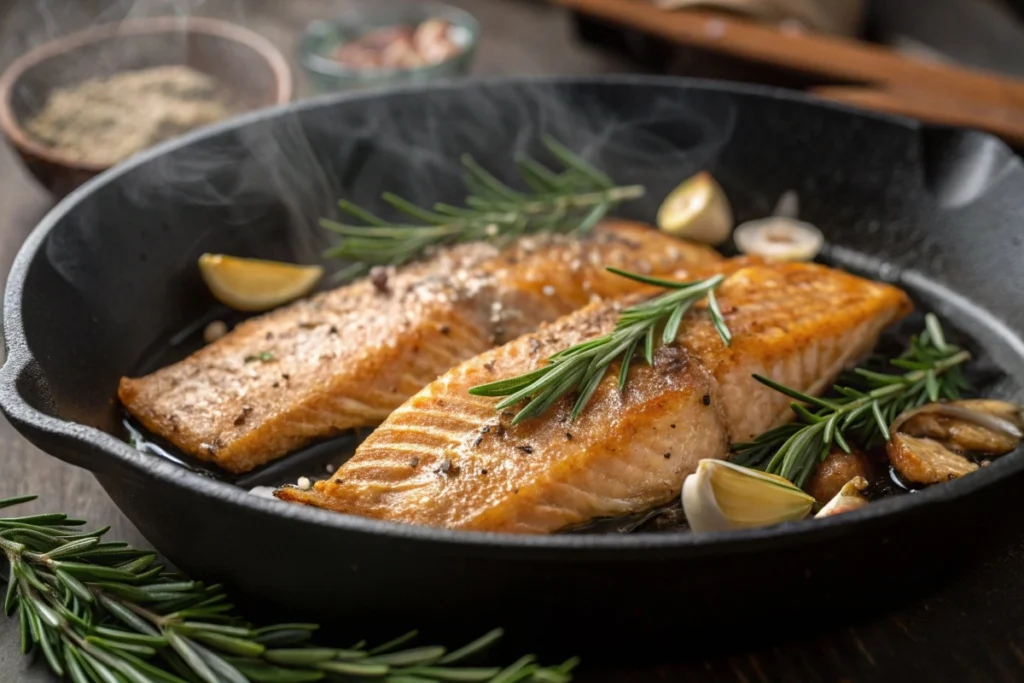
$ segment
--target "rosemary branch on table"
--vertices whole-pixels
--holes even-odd
[[[341,270],[336,277],[343,279],[365,274],[371,267],[401,265],[419,256],[426,248],[480,240],[503,244],[516,237],[543,232],[578,234],[588,232],[621,201],[642,197],[645,188],[638,185],[619,186],[555,139],[545,136],[543,144],[564,167],[556,173],[531,157],[522,154],[516,160],[520,174],[529,191],[516,190],[501,181],[467,154],[462,157],[467,195],[464,208],[438,203],[428,210],[392,193],[384,193],[383,201],[416,221],[412,223],[392,223],[347,200],[339,201],[340,209],[364,224],[357,225],[322,218],[321,226],[342,236],[340,243],[326,251],[325,256],[352,261],[351,265]]]
[[[513,418],[513,424],[541,415],[564,395],[578,392],[570,417],[573,421],[582,411],[612,364],[621,359],[618,382],[620,390],[624,388],[633,357],[642,343],[645,361],[653,367],[656,336],[661,327],[661,344],[670,344],[676,339],[683,317],[698,300],[707,297],[709,315],[723,342],[728,346],[731,338],[714,293],[725,278],[721,275],[694,282],[677,282],[648,277],[609,267],[610,272],[640,282],[673,290],[623,311],[612,333],[568,348],[550,357],[547,365],[519,376],[471,388],[470,393],[475,395],[506,398],[495,406],[500,411],[529,398],[527,405]]]
[[[6,616],[18,615],[23,653],[38,648],[54,673],[75,683],[299,683],[324,680],[406,682],[467,681],[559,683],[569,681],[576,659],[554,668],[541,668],[530,655],[506,667],[469,667],[462,664],[502,636],[498,629],[453,652],[439,646],[399,649],[417,635],[414,631],[373,649],[360,642],[344,648],[318,647],[307,644],[317,625],[294,623],[255,628],[232,614],[234,610],[221,586],[195,582],[170,572],[157,562],[155,553],[134,549],[123,543],[101,541],[108,528],[89,532],[77,530],[84,522],[58,513],[0,519],[0,549],[9,567],[3,607]],[[1,509],[34,499],[34,495],[0,500]]]
[[[798,420],[764,433],[752,442],[735,444],[731,461],[741,465],[760,468],[783,477],[802,487],[833,448],[837,446],[847,453],[851,452],[851,442],[866,448],[878,440],[889,441],[889,426],[900,413],[932,401],[957,398],[967,385],[960,366],[970,358],[969,353],[947,342],[937,317],[927,313],[925,330],[911,340],[909,349],[899,357],[889,361],[890,365],[904,372],[880,373],[861,368],[854,370],[847,385],[834,385],[835,397],[821,398],[808,395],[755,374],[756,380],[796,400],[791,406]]]

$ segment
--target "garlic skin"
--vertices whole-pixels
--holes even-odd
[[[659,209],[656,222],[661,231],[675,237],[714,246],[725,242],[731,235],[734,223],[732,210],[724,191],[708,172],[702,171],[683,182],[668,195]]]
[[[697,470],[685,479],[682,489],[682,502],[685,515],[691,530],[697,533],[769,526],[788,521],[796,521],[806,518],[815,504],[815,499],[784,478],[736,465],[722,460],[704,459],[698,462]]]
[[[759,256],[768,259],[786,261],[809,261],[815,258],[824,245],[824,236],[818,228],[806,222],[783,216],[773,216],[766,218],[745,222],[737,227],[734,233],[734,240],[737,248],[746,255]]]
[[[822,518],[855,510],[868,505],[869,501],[860,493],[868,486],[867,480],[859,476],[848,481],[836,495],[815,515],[815,519]]]

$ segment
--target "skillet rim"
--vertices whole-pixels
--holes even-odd
[[[112,457],[118,465],[191,494],[239,507],[248,513],[314,525],[328,532],[337,531],[442,545],[468,546],[485,550],[528,550],[540,560],[545,551],[569,551],[607,556],[607,551],[628,550],[644,552],[614,559],[631,561],[659,551],[676,550],[692,556],[751,552],[767,545],[775,548],[826,540],[858,525],[866,527],[969,497],[1024,470],[1024,454],[1011,454],[968,476],[912,494],[882,499],[856,511],[818,520],[811,518],[770,527],[709,533],[671,532],[653,534],[527,535],[443,529],[370,519],[260,497],[234,485],[200,475],[165,460],[142,453],[102,430],[45,414],[29,405],[18,391],[18,381],[37,362],[23,330],[21,308],[26,277],[52,229],[96,188],[106,185],[155,158],[231,130],[288,113],[348,102],[402,95],[478,88],[584,86],[666,86],[793,102],[802,106],[839,111],[854,117],[873,119],[918,133],[929,128],[949,129],[900,116],[868,111],[781,88],[693,78],[626,74],[611,76],[515,76],[465,79],[443,84],[410,84],[349,93],[335,93],[261,109],[193,132],[154,147],[88,181],[52,207],[24,241],[12,265],[4,293],[3,327],[7,356],[0,370],[0,409],[23,435],[26,428],[80,445],[90,456]],[[1018,349],[1024,349],[1022,338],[992,318],[988,326],[1003,326],[1000,336],[1011,338]],[[1005,147],[997,137],[978,132]],[[44,377],[31,380],[46,386]]]

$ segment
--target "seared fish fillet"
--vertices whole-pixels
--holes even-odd
[[[882,329],[908,312],[911,304],[903,291],[814,264],[744,265],[741,261],[717,292],[733,341],[725,347],[704,310],[693,310],[684,321],[677,344],[658,348],[653,369],[638,359],[631,366],[625,392],[617,390],[617,368],[613,366],[581,415],[569,424],[570,400],[565,399],[547,414],[512,427],[513,411],[495,412],[496,399],[469,395],[471,387],[534,370],[555,352],[612,331],[621,309],[638,302],[643,294],[594,304],[464,363],[427,386],[390,416],[331,478],[306,491],[286,487],[275,494],[282,499],[373,518],[455,529],[545,534],[598,516],[612,516],[649,509],[679,496],[682,482],[702,458],[726,458],[730,443],[747,440],[789,418],[788,399],[751,378],[754,372],[812,394],[824,390],[844,367],[872,349]]]
[[[177,363],[138,379],[122,378],[119,389],[120,402],[147,428],[185,452],[241,474],[316,440],[352,428],[377,425],[413,394],[456,364],[587,304],[590,300],[636,290],[639,286],[603,270],[607,264],[634,271],[663,274],[722,259],[714,250],[677,241],[641,224],[609,221],[582,240],[556,236],[524,238],[503,250],[479,243],[450,247],[426,261],[393,271],[385,278],[368,279],[321,294],[243,323],[225,337]]]

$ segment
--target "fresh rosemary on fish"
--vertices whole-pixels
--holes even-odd
[[[419,223],[392,223],[347,200],[338,201],[341,209],[364,224],[356,225],[321,219],[321,226],[342,236],[340,243],[326,251],[326,256],[351,261],[336,276],[341,279],[363,275],[373,266],[401,265],[419,256],[426,248],[480,240],[503,244],[512,239],[528,234],[547,232],[578,234],[587,232],[622,201],[643,196],[644,188],[638,185],[617,186],[611,179],[554,139],[544,136],[544,145],[564,168],[556,173],[529,156],[521,155],[516,159],[521,177],[530,190],[522,191],[511,188],[467,155],[462,157],[467,195],[464,208],[438,203],[430,210],[420,207],[392,193],[385,193],[382,200]]]
[[[794,399],[792,406],[797,420],[764,433],[752,442],[735,444],[731,461],[740,465],[760,468],[783,477],[802,487],[835,445],[849,453],[851,442],[865,447],[878,440],[889,441],[889,425],[905,410],[943,399],[956,399],[967,386],[960,366],[970,358],[969,353],[947,342],[938,319],[932,314],[927,314],[925,331],[912,339],[909,350],[889,363],[904,373],[880,373],[858,368],[853,371],[849,385],[832,387],[837,397],[821,398],[808,395],[755,374],[758,381]]]
[[[220,586],[191,581],[158,565],[155,553],[100,540],[109,528],[85,533],[75,529],[85,523],[58,513],[0,519],[0,550],[9,567],[4,605],[6,616],[19,615],[23,653],[38,648],[55,674],[77,683],[153,683],[239,683],[258,682],[301,683],[326,679],[352,681],[406,680],[427,683],[441,681],[521,681],[568,682],[576,659],[554,668],[542,668],[529,655],[506,667],[465,667],[461,664],[501,637],[498,629],[451,653],[439,646],[397,650],[417,635],[413,632],[378,647],[368,648],[362,642],[340,649],[308,646],[316,624],[282,624],[255,629],[232,614],[233,608]],[[0,500],[0,508],[6,508],[35,498],[28,496]]]
[[[675,340],[684,315],[699,300],[707,298],[709,315],[723,342],[728,345],[731,339],[714,292],[726,277],[719,275],[696,282],[676,282],[648,277],[608,267],[609,272],[640,282],[674,290],[622,311],[613,333],[568,348],[550,357],[547,365],[520,376],[470,388],[470,393],[482,396],[507,397],[495,406],[500,411],[529,398],[527,405],[513,418],[512,425],[540,415],[562,397],[573,392],[579,392],[569,419],[574,419],[580,414],[610,367],[616,360],[621,360],[618,382],[621,390],[625,386],[631,361],[642,342],[644,359],[652,366],[657,333],[661,329],[660,342],[667,345]]]

